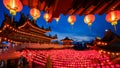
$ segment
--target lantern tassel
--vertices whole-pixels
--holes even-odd
[[[14,18],[14,16],[12,15],[11,21],[13,24]]]
[[[72,29],[73,31],[74,27],[72,24]]]
[[[115,32],[116,30],[117,20],[116,22],[116,20],[111,23],[114,27]]]
[[[90,25],[89,27],[90,31],[92,31],[92,27]]]
[[[116,25],[114,25],[114,29],[116,32],[117,27],[116,29]]]
[[[36,20],[34,20],[34,23],[36,23]]]

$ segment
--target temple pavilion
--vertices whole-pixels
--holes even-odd
[[[51,41],[52,40],[56,38],[54,37],[46,36],[45,34],[50,31],[51,31],[50,28],[51,27],[44,29],[45,28],[40,28],[33,22],[28,19],[23,20],[25,19],[23,19],[19,21],[23,24],[16,24],[18,25],[12,23],[15,23],[13,21],[11,24],[11,22],[8,16],[6,16],[6,18],[3,22],[2,27],[0,29],[0,41],[7,41],[13,43],[26,43],[30,42],[31,43],[50,43]]]

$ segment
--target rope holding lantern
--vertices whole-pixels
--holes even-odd
[[[120,11],[117,10],[109,12],[106,16],[106,21],[112,23],[110,24],[114,26],[114,29],[116,32],[117,28],[116,29],[117,22],[120,18]]]
[[[33,8],[30,10],[30,14],[33,18],[34,20],[34,24],[35,22],[40,16],[41,15],[39,10],[35,8]]]
[[[6,8],[10,11],[10,14],[12,14],[12,23],[13,21],[13,16],[15,16],[17,12],[20,12],[22,10],[23,6],[20,0],[3,0],[3,3]]]
[[[93,14],[89,14],[84,17],[84,21],[90,28],[91,31],[91,26],[92,24],[95,20],[95,16]]]

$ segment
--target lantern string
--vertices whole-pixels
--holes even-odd
[[[14,16],[12,15],[11,21],[13,24],[14,18]]]
[[[92,27],[90,26],[89,25],[90,33],[92,31]]]
[[[75,28],[73,27],[75,26],[71,25],[72,26],[72,30]]]
[[[114,27],[115,32],[117,29],[115,24]]]
[[[34,23],[36,23],[36,20],[34,20]]]

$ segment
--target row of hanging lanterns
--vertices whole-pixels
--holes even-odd
[[[10,12],[10,15],[11,13],[14,17],[16,14],[16,13],[21,11],[23,7],[23,6],[20,0],[3,0],[3,3],[5,6]],[[116,32],[116,28],[117,22],[120,18],[120,11],[118,10],[116,10],[114,11],[109,12],[106,16],[106,21],[111,23],[111,25],[113,25]],[[89,14],[84,17],[84,22],[89,26],[93,25],[92,24],[95,20],[95,16],[93,14]],[[37,20],[40,16],[41,15],[39,10],[35,8],[32,8],[30,11],[30,15],[32,16],[34,20]],[[72,25],[74,25],[74,24],[76,21],[76,16],[74,15],[70,15],[68,18],[68,22]],[[44,16],[43,16],[46,22],[50,22],[52,19],[52,14],[48,13],[45,13]],[[60,18],[60,17],[56,18],[53,18],[58,22]]]

